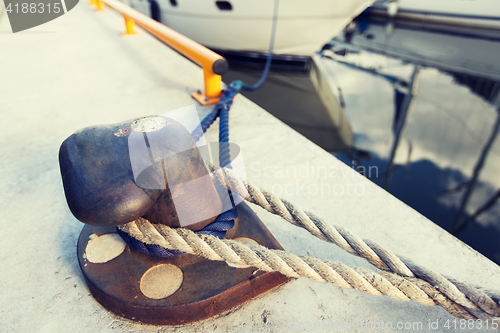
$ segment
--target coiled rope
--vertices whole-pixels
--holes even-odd
[[[146,244],[155,244],[164,248],[172,249],[200,256],[210,260],[218,260],[233,264],[253,266],[264,271],[277,271],[289,277],[306,277],[315,281],[330,282],[344,288],[354,288],[372,295],[386,295],[397,300],[413,300],[426,305],[440,305],[452,315],[466,319],[492,319],[500,316],[500,294],[462,283],[429,270],[395,254],[370,240],[364,240],[343,228],[331,225],[312,213],[303,210],[289,201],[277,197],[268,191],[257,187],[247,180],[239,179],[229,168],[223,168],[228,181],[227,186],[251,203],[255,204],[296,226],[302,227],[318,238],[335,244],[344,250],[367,260],[373,265],[384,272],[376,272],[360,267],[351,268],[338,262],[325,261],[307,256],[297,256],[284,251],[273,250],[257,245],[245,245],[235,241],[217,238],[210,235],[196,234],[189,230],[181,228],[172,229],[164,225],[153,224],[142,218],[118,227],[121,231]],[[212,172],[216,170],[213,165],[208,165]]]

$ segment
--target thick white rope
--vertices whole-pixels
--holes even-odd
[[[350,289],[356,289],[371,295],[386,295],[396,300],[403,301],[413,300],[425,305],[440,305],[450,313],[460,318],[469,319],[479,318],[469,313],[467,309],[449,299],[428,283],[420,279],[404,277],[388,272],[375,272],[363,267],[350,267],[339,262],[325,261],[309,256],[298,256],[285,251],[277,250],[272,250],[257,244],[244,244],[240,242],[228,239],[220,239],[211,235],[197,234],[188,229],[178,228],[171,228],[165,225],[151,223],[142,217],[138,220],[119,226],[120,230],[146,244],[155,244],[170,249],[178,250],[211,260],[222,261],[232,265],[252,266],[267,272],[277,271],[286,276],[295,278],[306,277],[314,281],[332,283],[340,287]]]
[[[368,240],[364,240],[346,230],[327,223],[312,213],[302,210],[290,202],[275,196],[271,193],[237,177],[231,169],[223,169],[229,183],[227,187],[248,201],[261,207],[269,212],[280,216],[290,223],[305,229],[320,239],[333,243],[350,253],[366,259],[373,265],[384,272],[377,273],[361,267],[351,268],[337,262],[324,262],[316,258],[305,256],[297,256],[284,251],[270,250],[259,245],[244,245],[238,242],[195,233],[183,228],[172,229],[164,225],[153,224],[142,218],[118,227],[123,231],[142,242],[149,244],[155,244],[169,249],[173,249],[200,256],[210,260],[225,261],[232,264],[253,266],[264,271],[277,271],[289,277],[304,276],[316,281],[329,282],[344,288],[354,288],[372,295],[386,295],[398,300],[413,300],[426,305],[438,304],[457,317],[467,319],[490,319],[500,316],[500,296],[496,293],[450,279],[422,267]],[[219,172],[215,172],[213,165],[208,165],[219,184],[226,184]]]
[[[365,259],[380,270],[391,272],[407,277],[416,277],[427,282],[451,300],[467,309],[474,317],[481,318],[500,317],[500,297],[498,293],[484,290],[480,288],[459,282],[431,271],[417,264],[406,258],[399,256],[379,245],[369,240],[364,240],[344,229],[330,224],[310,212],[304,211],[297,206],[287,200],[278,198],[267,190],[259,188],[247,180],[240,179],[231,169],[223,168],[224,173],[229,183],[228,188],[237,193],[248,201],[261,207],[271,213],[280,216],[291,224],[304,228],[316,237],[335,244],[344,250],[350,253]],[[207,165],[214,175],[220,174],[213,165]]]

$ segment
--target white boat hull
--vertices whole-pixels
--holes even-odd
[[[160,8],[162,23],[207,47],[216,49],[236,51],[267,52],[271,34],[274,0],[230,0],[232,10],[220,10],[214,1],[184,0],[177,0],[177,5],[173,6],[169,0],[156,0]],[[278,23],[274,50],[274,54],[310,55],[319,49],[337,34],[369,5],[374,1],[368,0],[316,0],[307,2],[296,0],[281,0],[279,6]],[[148,15],[152,14],[147,0],[129,0],[131,6]]]

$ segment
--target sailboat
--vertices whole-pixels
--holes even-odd
[[[121,0],[125,3],[145,14],[203,45],[214,50],[257,53],[267,53],[269,46],[273,18],[274,0],[231,0],[227,1],[173,0]],[[278,55],[285,55],[308,56],[317,51],[371,4],[374,0],[315,0],[307,2],[296,0],[288,0],[279,2],[278,21],[274,49],[274,53]]]

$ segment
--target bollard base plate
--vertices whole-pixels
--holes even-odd
[[[290,280],[291,279],[277,272],[265,273],[253,267],[231,267],[221,261],[211,261],[192,255],[179,255],[168,258],[146,255],[125,245],[113,227],[99,227],[86,225],[81,232],[77,248],[80,267],[90,290],[95,299],[107,309],[121,316],[144,323],[158,325],[179,325],[212,317],[241,304]],[[242,203],[238,206],[239,216],[235,221],[235,226],[227,232],[225,238],[238,239],[243,242],[255,242],[272,249],[283,249],[261,221],[246,204]]]

